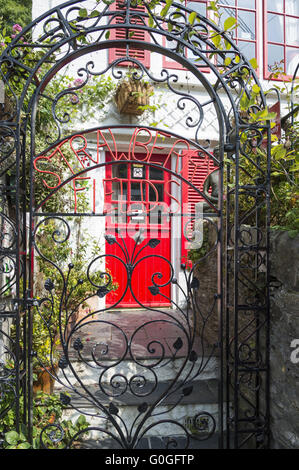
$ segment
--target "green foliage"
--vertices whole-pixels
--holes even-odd
[[[10,431],[5,434],[5,437],[4,448],[9,449],[27,449],[31,447],[30,443],[28,442],[26,437],[22,432],[18,433],[15,431]]]
[[[211,241],[211,237],[209,237],[210,231],[210,224],[204,222],[203,227],[203,240],[202,245],[200,248],[196,249],[190,249],[188,252],[188,259],[194,263],[198,262],[199,261],[207,255],[207,254],[211,249],[213,244]]]
[[[105,115],[107,104],[112,100],[113,92],[116,88],[116,84],[111,77],[99,76],[90,76],[86,82],[80,77],[75,78],[66,74],[57,74],[48,83],[39,101],[35,125],[35,154],[37,155],[46,149],[51,142],[55,141],[57,134],[57,123],[53,115],[53,102],[57,103],[55,107],[55,117],[61,120],[64,134],[70,133],[78,121],[82,124],[100,114]],[[48,200],[43,208],[48,211],[59,211],[67,207],[68,203],[72,198],[72,185],[67,185],[62,188]],[[17,25],[17,30],[10,26],[4,25],[0,20],[0,26],[3,26],[0,32],[0,52],[6,48],[11,42],[16,33],[19,33],[21,28]],[[36,205],[42,202],[49,193],[49,189],[43,183],[44,175],[39,172],[35,172],[35,201]],[[19,97],[23,88],[23,80],[14,80],[5,90],[8,109],[14,109],[14,93]],[[42,58],[46,50],[33,50],[28,47],[22,47],[23,62],[26,66],[31,67]],[[72,168],[80,170],[77,158],[69,148],[64,147],[63,152]],[[26,96],[21,116],[24,120],[30,107],[31,97],[35,90],[35,85],[31,85]],[[46,75],[55,62],[48,61],[41,66],[36,75],[36,79]],[[48,161],[46,170],[61,174],[61,162]],[[27,127],[26,156],[30,157],[30,140],[31,128]],[[30,159],[26,158],[26,167],[27,193],[29,190],[29,179]],[[57,178],[49,176],[49,181],[57,184]],[[22,37],[22,41],[26,46],[26,37]],[[29,193],[26,198],[29,202]],[[3,71],[5,73],[5,64]]]
[[[38,238],[38,247],[43,256],[37,258],[39,268],[44,280],[50,280],[52,284],[47,301],[43,301],[44,295],[44,287],[36,285],[36,291],[40,290],[40,306],[33,319],[33,349],[37,355],[35,362],[36,367],[41,363],[45,366],[51,366],[57,364],[58,357],[57,347],[60,343],[60,334],[66,338],[66,331],[68,323],[77,318],[80,309],[88,307],[87,298],[97,294],[95,286],[107,285],[108,280],[101,270],[91,272],[88,280],[86,271],[90,261],[100,254],[101,248],[97,241],[86,235],[78,224],[70,217],[68,221],[73,227],[73,232],[77,233],[76,244],[72,243],[68,240],[62,243],[57,243],[53,251],[53,235],[58,229],[54,221],[50,221],[44,226]],[[106,287],[110,290],[115,289],[116,285],[111,280]],[[63,278],[55,266],[59,267],[64,274]]]
[[[27,428],[23,423],[18,433],[15,429],[15,413],[13,408],[1,421],[0,426],[0,432],[4,438],[3,448],[8,449],[41,449],[41,433],[43,429],[50,426],[50,430],[60,430],[62,438],[57,442],[53,442],[44,432],[42,436],[43,444],[52,449],[62,449],[67,447],[75,436],[78,445],[86,433],[89,424],[84,415],[80,415],[75,422],[69,419],[62,419],[65,407],[62,403],[59,396],[55,394],[49,395],[42,392],[37,392],[33,401],[33,419],[32,444],[28,441]],[[5,400],[7,401],[13,397],[6,395]],[[21,395],[21,404],[23,407],[23,399]]]
[[[31,14],[32,8],[32,0],[0,0],[0,10],[3,21],[6,25],[11,26],[15,24],[19,24],[24,27],[32,21]]]

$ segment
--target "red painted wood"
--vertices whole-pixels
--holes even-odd
[[[183,164],[182,176],[190,183],[201,191],[203,190],[204,181],[210,173],[216,169],[213,161],[205,152],[191,151],[184,151],[184,160],[188,162],[187,164]],[[185,183],[182,183],[182,202],[185,214],[187,213],[194,217],[195,213],[195,203],[206,201],[205,200],[198,191],[191,186]],[[190,217],[182,216],[181,243],[181,262],[185,264],[192,264],[188,259],[188,241],[185,236],[184,231],[184,227],[190,218]]]
[[[134,47],[130,47],[129,52],[129,56],[140,61],[144,65],[148,68],[150,67],[150,51],[146,50],[142,48]],[[115,60],[126,56],[126,46],[122,47],[114,48],[109,49],[109,64]],[[130,39],[145,42],[150,42],[150,37],[148,33],[142,30],[135,29],[131,29],[130,32],[135,34]],[[111,30],[110,39],[117,39],[124,40],[126,37],[126,30],[120,27],[119,28]],[[111,7],[112,10],[116,10],[122,11],[120,4],[121,2],[118,0]],[[120,24],[124,21],[122,17],[116,17],[112,22],[112,24]],[[134,11],[145,11],[145,7],[141,5],[138,5],[134,8],[131,9]],[[124,66],[131,66],[134,65],[130,62],[123,62],[119,65]],[[131,20],[134,21],[138,24],[143,24],[141,20],[137,18]]]
[[[113,184],[113,180],[116,170],[112,170],[113,165],[106,165],[105,198],[106,206],[109,211],[111,204],[123,212],[123,220],[117,220],[116,224],[110,213],[106,215],[106,233],[115,236],[121,246],[125,249],[119,234],[114,234],[117,227],[121,232],[125,232],[124,242],[130,257],[133,252],[135,244],[133,237],[137,230],[144,228],[144,241],[138,246],[138,250],[144,247],[150,239],[159,239],[159,244],[154,248],[146,246],[135,261],[136,265],[132,274],[132,292],[129,288],[123,299],[119,302],[127,285],[126,267],[118,260],[110,256],[106,257],[106,267],[113,277],[113,281],[118,284],[118,289],[106,296],[106,307],[112,307],[117,303],[117,308],[129,308],[145,306],[153,307],[160,306],[170,306],[171,289],[169,284],[160,288],[161,295],[153,295],[149,289],[153,285],[152,276],[156,273],[162,273],[162,279],[155,277],[156,284],[165,284],[170,278],[170,267],[166,260],[171,261],[171,246],[170,217],[166,215],[169,211],[170,197],[165,190],[170,179],[169,174],[163,170],[163,180],[149,179],[150,167],[144,166],[144,178],[142,178],[142,194],[144,191],[144,199],[143,204],[144,210],[147,214],[143,222],[139,222],[140,226],[125,214],[126,208],[131,210],[130,205],[137,203],[133,201],[134,196],[132,188],[140,183],[140,179],[133,178],[133,164],[126,163],[126,160],[121,160],[126,168],[123,177]],[[156,223],[152,223],[152,210],[157,206],[156,202],[150,201],[150,189],[155,184],[164,188],[163,204],[165,215]],[[116,244],[110,245],[106,240],[106,254],[123,259],[124,255],[120,247]],[[116,187],[122,194],[127,186],[127,198],[120,203],[113,202]],[[164,159],[161,155],[151,157],[151,162],[162,164]],[[144,158],[144,155],[134,156],[138,159],[135,163],[141,165],[140,161]],[[108,153],[106,157],[107,161],[111,161],[111,157]],[[157,195],[152,192],[152,199]],[[137,261],[145,257],[149,257],[141,261]],[[114,165],[115,169],[120,165]]]

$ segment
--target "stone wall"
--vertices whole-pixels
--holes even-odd
[[[285,232],[273,231],[271,235],[271,275],[272,279],[271,296],[271,397],[270,407],[272,440],[271,438],[271,447],[275,449],[299,448],[299,363],[295,364],[291,361],[291,342],[295,339],[299,339],[299,236],[293,239]]]
[[[270,343],[271,347],[270,356],[271,379],[270,384],[271,444],[272,449],[292,449],[299,448],[299,363],[295,364],[291,360],[291,355],[294,350],[291,346],[292,341],[299,338],[299,235],[295,238],[290,238],[287,232],[279,231],[271,231],[271,251],[270,256],[271,268],[271,307],[270,311],[271,331]],[[196,275],[199,279],[200,285],[198,297],[198,304],[208,306],[213,304],[213,297],[217,289],[217,275],[215,267],[217,263],[217,252],[212,252],[197,268]],[[209,346],[217,341],[218,329],[218,318],[215,310],[207,323],[204,332],[204,338]],[[299,350],[297,355],[299,361]]]

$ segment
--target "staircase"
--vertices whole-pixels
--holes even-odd
[[[157,312],[141,311],[118,311],[101,314],[80,327],[71,340],[70,357],[71,367],[59,371],[58,378],[72,385],[72,390],[59,383],[55,387],[55,393],[68,394],[70,402],[64,413],[64,418],[75,420],[81,414],[85,414],[91,427],[100,427],[101,431],[92,430],[80,447],[89,448],[116,449],[121,447],[120,443],[109,437],[108,433],[115,433],[115,428],[109,419],[107,420],[97,403],[109,410],[112,416],[124,431],[125,427],[136,430],[140,422],[154,404],[153,410],[142,429],[148,429],[135,447],[145,449],[186,448],[186,433],[183,426],[189,431],[190,440],[187,448],[218,448],[219,432],[219,407],[218,403],[219,385],[219,361],[217,355],[203,343],[200,337],[196,335],[191,354],[188,350],[187,338],[183,331],[187,329],[187,321],[182,321],[174,311]],[[130,346],[128,350],[126,336]],[[89,400],[90,395],[94,398]]]

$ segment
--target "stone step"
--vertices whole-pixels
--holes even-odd
[[[144,431],[144,437],[156,437],[165,438],[176,435],[184,437],[187,429],[189,433],[196,435],[202,439],[208,436],[212,437],[218,432],[220,427],[219,420],[219,407],[217,403],[204,405],[194,404],[179,404],[176,406],[158,405],[152,410],[151,415],[146,415],[150,408],[139,409],[135,406],[123,406],[117,407],[113,402],[113,409],[110,408],[113,419],[120,427],[125,435],[129,429],[133,436],[141,422],[142,424],[139,434],[140,436]],[[117,430],[111,419],[106,417],[103,411],[89,408],[82,408],[78,409],[68,409],[64,411],[63,419],[71,419],[74,423],[80,414],[84,414],[89,423],[91,430],[86,439],[98,440],[100,443],[106,440],[110,433],[118,436]]]
[[[164,359],[163,361],[150,359],[135,361],[131,360],[113,361],[98,361],[96,365],[93,361],[76,361],[72,362],[70,367],[58,371],[58,378],[61,382],[70,384],[75,388],[80,387],[80,382],[86,387],[97,387],[99,390],[99,381],[105,387],[111,387],[111,382],[118,380],[120,384],[129,383],[139,378],[148,384],[168,383],[176,378],[180,381],[190,382],[192,378],[200,383],[205,381],[218,380],[219,374],[219,362],[217,357],[197,357],[196,361],[191,362],[181,358],[175,359]],[[64,387],[57,383],[56,388],[58,391]]]
[[[159,401],[168,390],[171,385],[172,381],[165,381],[155,384],[151,382],[144,385],[138,394],[138,386],[137,384],[134,391],[128,390],[118,396],[112,387],[107,388],[107,384],[102,384],[103,391],[96,385],[89,385],[88,390],[95,398],[98,402],[104,405],[108,405],[113,402],[113,404],[119,407],[130,406],[138,407],[145,402],[149,406]],[[164,406],[174,405],[179,401],[181,405],[186,404],[213,404],[218,402],[218,391],[219,383],[217,379],[213,378],[210,379],[194,381],[190,383],[185,383],[180,381],[170,388],[170,393],[168,392],[166,397],[162,402]],[[72,391],[69,393],[72,405],[77,408],[84,407],[93,407],[93,404],[86,406],[86,400],[81,397],[86,395],[86,391],[81,387],[77,387],[76,392]],[[63,392],[63,388],[60,390]],[[111,394],[114,392],[114,396]]]
[[[135,448],[137,450],[163,450],[168,449],[169,451],[174,450],[185,450],[186,446],[186,440],[181,434],[167,437],[151,436],[142,438]],[[216,433],[207,439],[202,438],[190,437],[188,448],[188,450],[211,449],[219,449],[220,444],[219,442],[220,434]],[[89,449],[120,450],[121,448],[113,439],[104,439],[100,441],[90,439],[86,439],[79,447],[83,449]],[[173,443],[176,442],[175,447],[168,444],[171,439]],[[134,455],[134,449],[131,454]]]
[[[91,426],[103,429],[112,433],[114,429],[109,419],[105,419],[105,413],[99,407],[103,406],[111,412],[117,421],[126,423],[128,430],[132,426],[137,417],[149,410],[151,406],[155,406],[146,425],[154,425],[149,432],[149,437],[166,437],[173,434],[179,435],[183,430],[179,425],[185,426],[192,425],[194,417],[198,416],[204,420],[206,415],[210,416],[216,433],[219,427],[219,397],[218,358],[211,358],[206,363],[204,358],[198,358],[202,369],[199,375],[190,380],[193,376],[189,368],[182,370],[182,375],[174,384],[174,378],[176,378],[184,363],[183,358],[168,362],[165,367],[159,369],[154,383],[152,371],[145,368],[142,378],[139,371],[145,367],[132,361],[127,361],[123,364],[118,364],[107,371],[107,377],[102,377],[100,388],[99,383],[100,371],[91,367],[88,374],[86,363],[77,363],[73,364],[77,374],[85,385],[86,389],[74,378],[73,386],[76,390],[68,390],[58,384],[54,391],[69,394],[70,402],[64,413],[64,418],[75,421],[80,414],[85,414]],[[108,436],[103,431],[98,438],[100,442]],[[172,420],[162,425],[156,424],[161,420]],[[89,403],[87,399],[89,394],[93,397]],[[97,438],[97,433],[93,433],[93,440]],[[71,382],[71,374],[67,377]],[[178,426],[173,424],[178,422]]]
[[[77,326],[70,339],[68,347],[69,360],[76,361],[81,357],[88,362],[93,352],[102,361],[107,361],[120,359],[127,360],[133,358],[137,360],[150,359],[157,359],[163,354],[164,358],[182,358],[189,354],[191,350],[199,356],[219,355],[219,347],[213,343],[218,340],[210,338],[210,343],[206,339],[206,328],[198,327],[193,331],[191,318],[186,319],[183,313],[175,310],[155,311],[142,310],[138,311],[109,311],[96,314],[88,321],[83,321]]]

